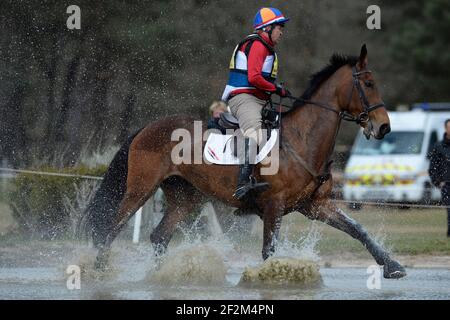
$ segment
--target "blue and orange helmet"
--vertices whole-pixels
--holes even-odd
[[[254,20],[253,25],[254,30],[258,30],[270,25],[275,24],[283,24],[289,20],[289,18],[286,18],[281,12],[281,11],[275,8],[268,7],[264,7],[260,9],[259,9],[255,16]]]

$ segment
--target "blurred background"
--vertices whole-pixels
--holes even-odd
[[[411,1],[330,1],[207,1],[203,0],[125,1],[39,1],[1,0],[0,5],[0,163],[2,168],[23,168],[76,175],[101,176],[114,153],[129,135],[150,122],[175,113],[194,115],[206,121],[210,103],[220,97],[227,80],[229,60],[236,44],[252,30],[252,21],[257,10],[263,6],[275,6],[291,18],[278,49],[280,60],[279,77],[294,95],[301,95],[311,74],[325,66],[333,53],[357,55],[363,43],[367,43],[369,64],[389,110],[396,110],[400,105],[405,111],[415,102],[450,102],[449,78],[450,70],[450,2],[445,0]],[[0,213],[0,235],[9,232],[12,225],[24,236],[51,239],[73,232],[82,210],[91,198],[99,180],[85,180],[75,177],[41,176],[3,172],[0,187]],[[343,123],[335,150],[335,179],[339,181],[358,129],[353,123]],[[366,28],[367,7],[373,3],[381,7],[381,30],[370,30]],[[71,3],[81,7],[81,30],[69,30],[66,25],[69,15],[66,10]],[[436,209],[437,225],[443,227],[445,218]],[[443,250],[450,253],[448,241]],[[435,234],[437,239],[442,230],[438,229]]]
[[[220,97],[227,79],[229,59],[236,43],[250,33],[254,15],[261,6],[276,6],[291,18],[278,49],[281,62],[279,76],[294,94],[300,95],[306,86],[309,75],[323,67],[334,52],[357,55],[362,44],[368,44],[369,62],[388,108],[419,101],[436,102],[450,100],[448,75],[450,71],[450,2],[443,0],[415,1],[339,1],[207,1],[199,0],[177,1],[75,1],[81,9],[81,30],[69,30],[66,26],[68,1],[15,1],[3,0],[0,5],[0,159],[12,166],[21,167],[43,162],[64,166],[76,164],[82,155],[121,144],[127,136],[153,120],[175,113],[191,114],[206,120],[209,104]],[[372,3],[381,7],[381,30],[369,30],[366,26],[366,9]],[[345,150],[353,141],[357,128],[347,124],[341,130],[337,150]]]

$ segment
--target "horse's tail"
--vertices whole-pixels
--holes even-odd
[[[94,247],[99,247],[103,245],[109,232],[121,201],[126,191],[126,187],[128,166],[128,156],[130,146],[133,140],[143,129],[142,128],[128,138],[115,155],[107,170],[99,187],[94,197],[83,214],[79,229],[79,235],[89,236],[91,233],[93,240]]]

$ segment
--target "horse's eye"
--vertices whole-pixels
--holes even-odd
[[[369,88],[373,88],[374,87],[374,83],[371,81],[366,81],[364,82],[366,87]]]

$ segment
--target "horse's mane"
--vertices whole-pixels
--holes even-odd
[[[319,71],[310,76],[309,84],[307,88],[301,96],[302,100],[298,100],[294,102],[294,107],[300,106],[304,104],[304,100],[308,100],[311,99],[312,95],[317,91],[321,84],[325,81],[332,75],[340,68],[345,65],[355,66],[359,58],[356,56],[351,56],[334,53],[330,59],[329,64],[327,65]]]

